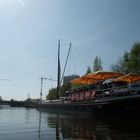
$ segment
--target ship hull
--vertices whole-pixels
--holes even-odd
[[[129,114],[133,115],[138,114],[136,115],[140,114],[140,95],[129,95],[131,96],[123,97],[116,97],[101,99],[96,100],[92,101],[75,102],[71,103],[55,103],[39,104],[39,109],[53,109],[57,110],[78,111],[92,112],[100,114],[118,114],[116,115],[125,114]]]

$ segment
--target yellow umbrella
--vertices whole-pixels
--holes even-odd
[[[140,75],[136,74],[134,74],[130,73],[130,74],[125,75],[121,77],[117,78],[112,81],[117,82],[124,82],[131,83],[132,85],[132,83],[140,80]]]

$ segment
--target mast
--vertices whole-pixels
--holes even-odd
[[[59,99],[60,91],[60,82],[61,72],[60,59],[60,40],[58,40],[58,67],[57,80],[57,99]]]
[[[71,42],[68,50],[68,51],[66,60],[64,68],[60,82],[60,86],[61,85],[63,80],[65,71],[67,66],[68,59],[70,54],[71,46],[72,45]]]

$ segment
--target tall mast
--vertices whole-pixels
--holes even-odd
[[[63,80],[65,71],[67,66],[68,59],[70,54],[71,46],[72,44],[70,42],[70,45],[68,51],[66,60],[63,72],[61,77],[60,84],[61,85]]]
[[[58,40],[58,67],[57,80],[57,99],[59,99],[60,91],[60,82],[61,72],[60,59],[60,40]]]

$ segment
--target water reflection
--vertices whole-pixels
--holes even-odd
[[[41,137],[41,112],[39,110],[39,124],[38,135],[39,140]]]
[[[120,118],[103,117],[99,116],[93,117],[94,116],[90,114],[90,115],[76,113],[72,114],[68,114],[56,112],[46,112],[48,113],[47,118],[47,127],[52,129],[53,127],[56,140],[66,139],[83,140],[127,140],[140,139],[140,122],[138,118],[124,118],[120,117]],[[39,129],[42,129],[41,128],[41,126],[39,124]],[[39,135],[40,133],[40,131],[42,130],[39,130]]]
[[[15,108],[13,108],[6,106],[2,106],[0,110],[0,140],[19,140],[17,139],[24,140],[30,139],[33,140],[42,140],[46,139],[51,140],[102,140],[139,140],[140,138],[140,122],[139,118],[134,118],[118,117],[114,117],[96,116],[96,118],[93,114],[62,112],[55,112],[49,111],[45,112],[39,111],[35,109]]]
[[[75,116],[71,115],[73,116],[62,115],[58,113],[56,115],[56,119],[55,117],[51,117],[51,115],[48,116],[48,123],[50,127],[52,127],[56,126],[56,140],[62,139],[66,139],[89,140],[89,139],[96,140],[95,127],[95,122],[90,120],[89,119],[89,118],[82,117],[78,115],[79,116]]]

